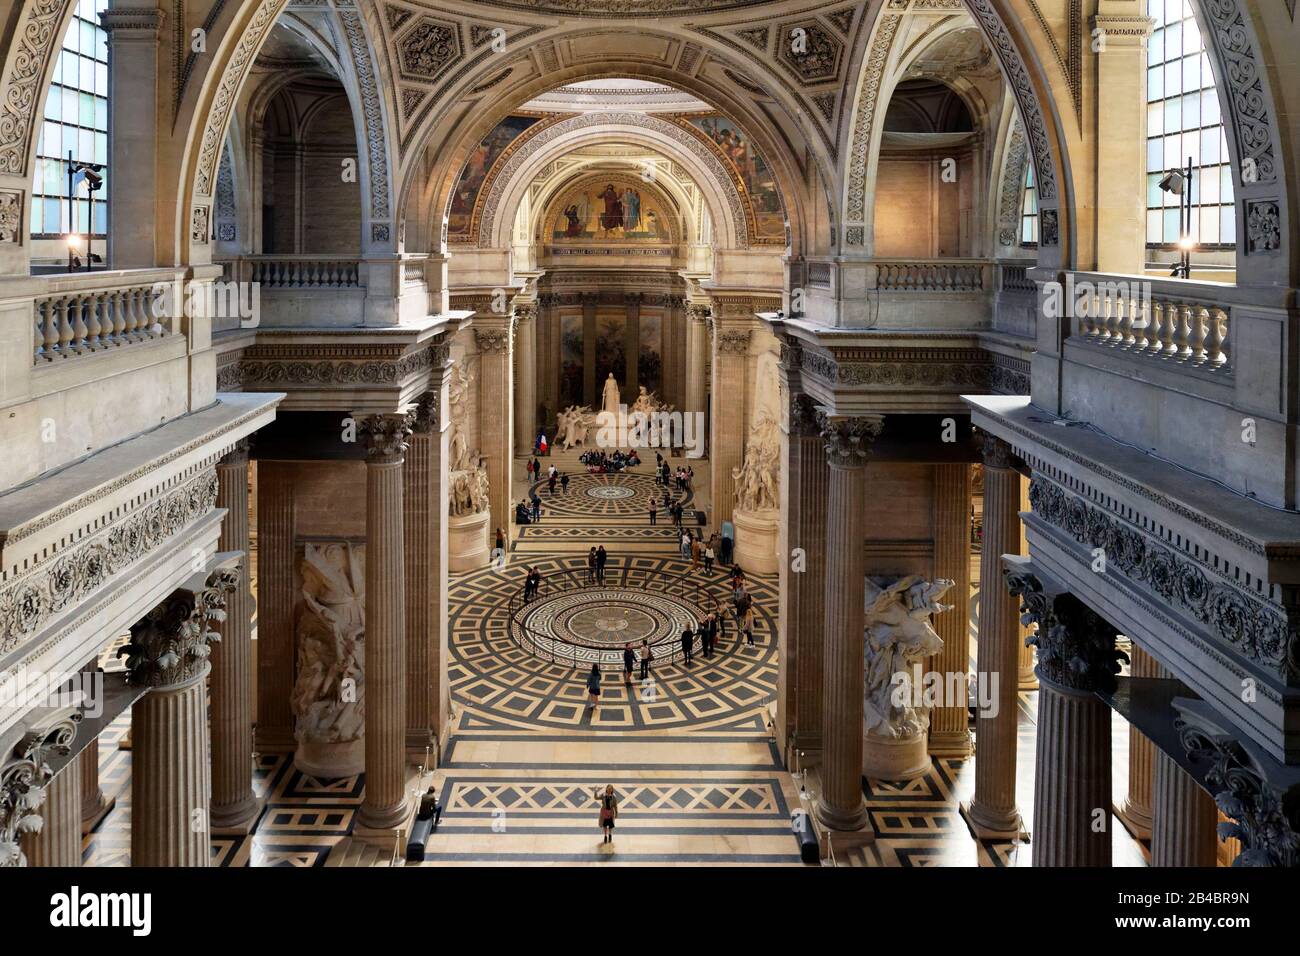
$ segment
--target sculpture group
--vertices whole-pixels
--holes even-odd
[[[489,507],[489,482],[484,460],[478,449],[470,450],[466,435],[468,431],[468,393],[473,380],[471,375],[464,367],[456,366],[452,371],[449,384],[450,419],[448,493],[450,516],[465,517],[486,512]]]
[[[744,460],[741,467],[732,469],[732,476],[736,483],[735,496],[737,507],[749,512],[774,511],[779,507],[779,486],[780,436],[779,427],[775,419],[767,415],[762,415],[755,420],[747,440]]]

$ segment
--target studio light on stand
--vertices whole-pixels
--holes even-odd
[[[1158,184],[1161,190],[1181,198],[1179,204],[1179,238],[1177,244],[1180,254],[1179,260],[1171,269],[1170,277],[1190,279],[1190,254],[1195,245],[1192,235],[1192,183],[1193,173],[1192,158],[1188,157],[1186,167],[1182,170],[1176,169],[1166,172]]]

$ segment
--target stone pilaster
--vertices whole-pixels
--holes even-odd
[[[600,393],[601,383],[597,382],[596,373],[597,313],[598,297],[596,293],[582,293],[583,321],[583,347],[584,359],[583,370],[584,374],[583,403],[599,410],[601,408]]]
[[[1023,691],[1028,690],[1037,690],[1038,683],[1035,671],[1036,662],[1035,649],[1030,640],[1034,633],[1032,625],[1020,622],[1020,639],[1018,643],[1019,657],[1019,689]],[[1028,497],[1030,481],[1022,474],[1019,478],[1019,511],[1023,513],[1031,510]],[[1019,555],[1028,555],[1029,551],[1024,522],[1020,521],[1018,529],[1019,548],[1013,552]]]
[[[40,809],[43,820],[42,828],[38,833],[28,834],[23,841],[29,867],[76,867],[81,865],[82,834],[81,829],[81,798],[82,794],[81,763],[79,759],[72,759],[45,789],[45,799]]]
[[[817,818],[831,830],[848,831],[861,829],[867,821],[862,790],[864,679],[864,604],[867,465],[871,443],[881,430],[884,420],[878,416],[867,417],[822,419],[822,431],[829,467],[824,604],[826,640],[823,668],[823,756],[821,772],[822,791],[816,808]]]
[[[294,575],[295,501],[291,464],[271,461],[258,462],[257,489],[258,550],[258,587],[256,748],[260,753],[293,753],[296,747],[291,701],[293,684],[294,652],[293,612],[295,599]]]
[[[1164,751],[1154,750],[1154,800],[1151,816],[1151,867],[1213,867],[1217,865],[1216,831],[1218,812],[1214,799]]]
[[[1004,562],[1009,590],[1020,599],[1022,613],[1037,624],[1038,675],[1040,686],[1037,730],[1032,862],[1034,866],[1109,866],[1111,862],[1111,783],[1110,710],[1096,692],[1113,690],[1122,654],[1115,648],[1116,629],[1073,596],[1038,578],[1027,558],[1007,558]]]
[[[969,669],[970,519],[970,466],[964,462],[934,465],[934,573],[936,578],[952,580],[955,584],[950,593],[955,605],[953,612],[935,616],[934,627],[944,644],[942,651],[928,659],[929,669],[942,675],[944,688],[957,685],[948,675],[966,675]],[[961,700],[945,700],[931,711],[928,745],[930,755],[965,759],[971,752],[967,702],[964,691],[967,683],[962,680],[963,695]]]
[[[1125,826],[1135,838],[1147,840],[1152,838],[1152,795],[1155,749],[1150,740],[1135,727],[1130,725],[1128,758],[1129,770],[1127,795],[1117,814]],[[1168,676],[1152,657],[1135,644],[1132,648],[1130,676],[1137,678],[1155,678]]]
[[[489,482],[490,520],[488,528],[509,528],[513,519],[511,507],[511,466],[513,459],[512,406],[513,384],[513,316],[488,316],[475,317],[474,336],[479,356],[478,407],[481,452],[485,459]]]
[[[746,419],[744,402],[746,369],[752,331],[747,325],[741,326],[734,320],[725,324],[715,318],[714,333],[710,456],[711,464],[712,525],[718,528],[732,519],[735,500],[735,481],[732,471],[742,465]]]
[[[962,814],[978,839],[1016,840],[1026,836],[1015,793],[1017,754],[1018,717],[1017,694],[1021,626],[1016,598],[1002,585],[1002,555],[1018,547],[1020,534],[1019,503],[1020,476],[1012,467],[1010,445],[990,435],[983,436],[984,492],[977,658],[977,674],[995,688],[993,711],[978,713],[976,728],[975,791],[970,803],[962,805]]]
[[[537,330],[536,307],[530,304],[517,306],[515,312],[517,323],[515,336],[516,352],[516,369],[514,419],[515,442],[514,453],[518,456],[526,456],[532,453],[537,433]]]
[[[823,722],[822,689],[825,635],[824,622],[827,516],[829,473],[824,445],[816,417],[816,406],[806,394],[795,394],[789,408],[789,425],[781,479],[781,507],[778,624],[780,636],[777,710],[778,745],[791,768],[804,766],[804,758],[815,758],[821,751]]]
[[[707,410],[707,365],[709,353],[709,336],[707,323],[708,307],[699,305],[693,305],[687,308],[686,370],[685,376],[685,410],[704,414]]]
[[[208,867],[210,854],[210,749],[205,680],[210,669],[210,643],[218,637],[211,625],[222,618],[222,608],[239,581],[239,570],[230,556],[219,556],[217,571],[198,573],[131,628],[130,642],[119,652],[125,656],[129,683],[149,689],[132,707],[132,795],[131,860],[133,866]]]
[[[221,640],[212,648],[209,690],[211,701],[212,790],[211,821],[214,829],[248,834],[256,820],[261,806],[252,788],[252,736],[253,718],[252,623],[254,604],[246,574],[242,576],[226,602],[225,618],[220,625]],[[244,439],[217,464],[218,489],[217,506],[226,509],[218,546],[220,551],[249,553],[248,441]]]
[[[365,757],[366,770],[365,793],[357,818],[362,825],[375,830],[397,827],[405,817],[405,591],[403,471],[410,433],[407,415],[374,415],[358,418],[361,437],[367,452],[366,638],[364,660],[366,688]]]

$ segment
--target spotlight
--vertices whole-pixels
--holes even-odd
[[[1184,174],[1179,170],[1171,170],[1162,177],[1158,184],[1161,190],[1176,195],[1183,195],[1186,182]]]

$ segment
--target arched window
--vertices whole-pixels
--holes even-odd
[[[108,0],[77,0],[76,12],[63,39],[39,130],[33,189],[31,231],[35,240],[59,240],[34,244],[34,256],[56,258],[68,251],[62,237],[71,231],[103,240],[107,229],[107,184],[98,189],[92,201],[84,183],[76,188],[75,222],[69,222],[67,159],[70,151],[75,162],[108,164],[108,66],[107,35],[98,22],[98,14],[108,8]]]
[[[1192,216],[1190,234],[1198,249],[1235,249],[1235,212],[1231,169],[1214,78],[1198,25],[1188,0],[1147,0],[1148,14],[1156,23],[1148,45],[1147,97],[1147,212],[1146,239],[1148,248],[1172,249],[1179,240],[1179,205],[1186,197],[1161,189],[1159,183],[1168,171],[1185,168],[1190,157],[1193,171],[1191,187]]]
[[[1036,246],[1038,241],[1038,216],[1036,190],[1032,164],[1027,164],[1022,194],[1020,238],[1020,246]]]

